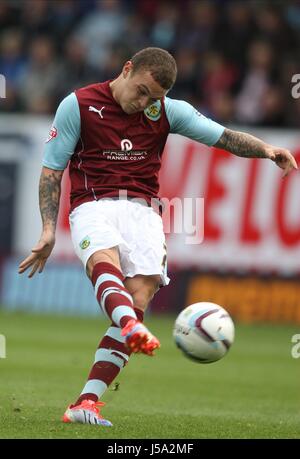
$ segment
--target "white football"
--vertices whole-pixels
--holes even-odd
[[[173,334],[177,347],[181,349],[186,356],[200,363],[211,363],[220,360],[228,351],[234,340],[234,324],[230,316],[226,310],[217,304],[208,302],[200,302],[191,305],[184,309],[178,316],[175,322]]]

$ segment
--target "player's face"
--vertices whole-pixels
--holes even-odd
[[[131,66],[127,69],[125,64],[123,71],[123,89],[120,95],[119,102],[123,110],[128,114],[133,114],[144,110],[158,100],[162,99],[168,91],[163,88],[154,80],[149,71],[142,71],[132,74]]]

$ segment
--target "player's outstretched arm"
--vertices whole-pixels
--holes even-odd
[[[55,243],[55,232],[59,207],[59,203],[61,190],[61,181],[63,173],[63,170],[54,170],[44,167],[42,169],[39,185],[39,203],[43,226],[42,235],[37,245],[32,249],[32,253],[24,260],[19,264],[19,273],[21,274],[31,267],[31,271],[28,277],[31,278],[37,271],[40,273],[42,272],[46,262],[52,251]]]
[[[298,169],[298,167],[295,159],[289,150],[277,147],[267,144],[259,139],[249,134],[228,129],[225,129],[219,140],[214,146],[228,151],[238,156],[248,158],[268,158],[275,162],[277,166],[284,170],[283,177],[287,176],[293,169]]]

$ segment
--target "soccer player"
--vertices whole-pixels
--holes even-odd
[[[63,422],[76,422],[110,426],[111,422],[103,418],[99,410],[104,404],[99,400],[120,371],[127,363],[132,352],[150,355],[160,346],[159,341],[143,324],[144,311],[159,288],[169,283],[166,268],[166,248],[161,216],[157,209],[159,184],[158,179],[165,144],[169,133],[177,133],[207,145],[218,147],[245,158],[268,158],[284,170],[284,176],[297,167],[296,161],[288,150],[270,145],[248,134],[228,129],[202,115],[187,102],[168,98],[167,94],[175,82],[177,70],[174,58],[165,50],[158,48],[147,48],[138,52],[125,63],[119,76],[111,81],[93,84],[75,91],[66,97],[59,106],[45,146],[43,164],[39,186],[40,209],[43,225],[41,238],[30,254],[19,266],[19,274],[31,267],[30,278],[38,271],[42,272],[54,246],[62,176],[68,164],[71,183],[71,200],[70,223],[72,239],[76,253],[81,260],[93,285],[98,302],[111,323],[96,352],[95,359],[86,383],[77,400],[68,407],[63,417]],[[125,190],[128,199],[118,199]]]

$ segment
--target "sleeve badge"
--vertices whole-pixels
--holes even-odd
[[[54,138],[57,137],[57,129],[53,126],[52,126],[49,133],[45,143],[47,143]]]

